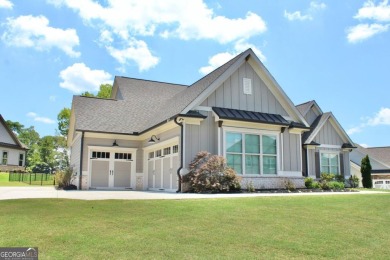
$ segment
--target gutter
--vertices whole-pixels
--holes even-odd
[[[83,160],[84,140],[84,133],[86,132],[82,131],[81,142],[80,157],[80,161],[79,178],[79,190],[83,189],[82,188],[82,169],[83,163],[82,165]]]
[[[180,121],[182,122],[178,122],[178,117],[176,117],[175,116],[174,121],[179,127],[180,125],[181,130],[181,134],[180,151],[180,166],[177,171],[178,181],[178,190],[175,192],[177,193],[181,192],[181,184],[182,178],[180,172],[183,168],[183,162],[184,158],[183,154],[184,140],[184,132],[183,123],[181,119]]]

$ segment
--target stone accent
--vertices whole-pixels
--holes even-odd
[[[246,189],[248,184],[252,183],[255,189],[285,189],[285,184],[283,183],[287,180],[288,180],[292,181],[295,185],[296,188],[303,188],[305,187],[304,182],[304,178],[302,177],[280,177],[277,176],[273,177],[242,177],[241,182],[241,187],[242,189]]]

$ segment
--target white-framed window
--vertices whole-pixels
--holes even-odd
[[[323,151],[325,152],[320,152],[320,159],[321,173],[327,173],[336,174],[340,174],[340,157],[338,152],[337,152]]]
[[[130,153],[115,153],[115,159],[124,160],[132,160],[132,154]]]
[[[178,149],[179,146],[178,145],[174,145],[172,149],[173,149],[173,153],[178,153],[179,147]]]
[[[24,159],[24,155],[25,154],[21,153],[19,155],[19,166],[23,166]]]
[[[2,159],[1,163],[4,165],[7,165],[8,161],[8,151],[3,151],[2,154]]]
[[[276,175],[278,167],[278,135],[273,133],[254,133],[227,131],[225,135],[225,153],[228,166],[232,167],[238,174],[249,175]]]
[[[162,155],[161,149],[155,151],[156,157],[161,157]]]
[[[154,150],[153,152],[149,152],[149,157],[147,158],[152,159],[154,158]]]
[[[92,159],[109,159],[110,157],[110,152],[103,152],[97,151],[93,151],[92,154]]]
[[[164,156],[167,155],[171,154],[171,147],[167,147],[163,149],[164,155]]]

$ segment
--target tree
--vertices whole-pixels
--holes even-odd
[[[362,183],[364,188],[372,188],[372,184],[371,173],[372,168],[370,162],[368,155],[367,155],[362,159],[361,164],[361,171],[360,169],[362,176]]]
[[[21,123],[15,121],[7,120],[6,123],[11,130],[19,135],[21,131],[24,127],[24,125],[20,124]]]
[[[57,117],[58,121],[58,127],[60,134],[66,137],[68,134],[69,126],[71,111],[69,108],[63,108],[60,112]]]
[[[34,127],[30,126],[29,128],[22,128],[18,136],[18,139],[30,149],[27,151],[26,162],[26,166],[32,166],[39,162],[39,158],[41,157],[37,156],[37,155],[39,148],[38,143],[40,139],[40,136],[38,132],[36,132]]]
[[[109,98],[111,97],[112,89],[112,85],[108,84],[101,84],[98,91],[97,95],[94,95],[94,94],[87,91],[82,93],[81,96],[92,97],[105,98]]]

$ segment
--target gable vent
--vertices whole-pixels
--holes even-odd
[[[248,78],[243,78],[243,90],[244,94],[251,95],[252,93],[252,80]]]

